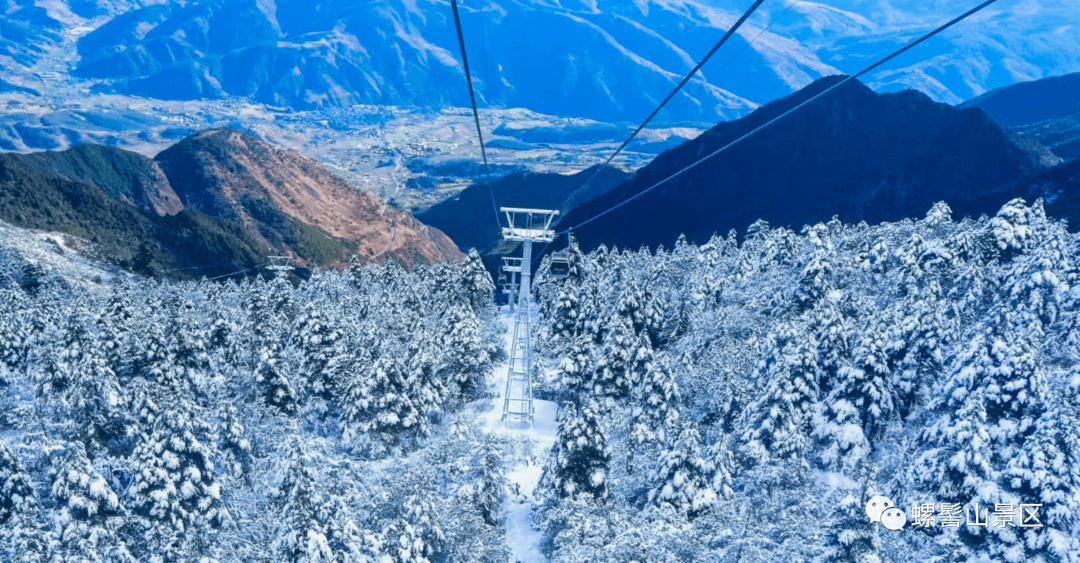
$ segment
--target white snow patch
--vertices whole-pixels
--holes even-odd
[[[485,432],[527,438],[532,444],[533,455],[508,467],[507,478],[510,483],[511,491],[505,505],[507,542],[511,552],[511,561],[523,563],[547,563],[539,547],[543,535],[533,525],[533,515],[536,507],[534,493],[543,472],[540,462],[554,443],[557,436],[557,405],[552,401],[534,400],[534,420],[532,426],[527,428],[503,424],[501,419],[508,366],[505,362],[495,367],[493,408],[480,416],[478,421],[480,429]],[[502,321],[507,328],[504,338],[507,349],[511,349],[514,317],[505,307]]]
[[[825,471],[819,473],[818,480],[821,483],[831,489],[838,489],[851,490],[858,489],[860,485],[854,480],[842,473]]]

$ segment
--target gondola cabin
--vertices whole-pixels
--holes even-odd
[[[566,251],[554,252],[552,256],[549,269],[549,276],[554,279],[565,279],[569,277],[570,267],[569,258]]]

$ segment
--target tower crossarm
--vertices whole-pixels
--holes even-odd
[[[559,214],[558,210],[524,208],[502,207],[501,211],[506,215],[508,226],[502,228],[502,234],[505,240],[520,241],[530,240],[538,242],[550,242],[555,238],[555,233],[552,227],[555,217]]]

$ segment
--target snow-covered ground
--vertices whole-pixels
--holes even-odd
[[[541,533],[533,527],[533,516],[536,506],[534,493],[543,471],[542,462],[555,441],[557,434],[557,405],[552,401],[534,400],[535,413],[532,428],[524,428],[513,425],[504,425],[501,419],[508,367],[508,361],[496,365],[492,387],[496,394],[492,400],[494,408],[480,416],[479,424],[482,431],[514,436],[527,440],[530,447],[526,448],[529,454],[515,459],[508,468],[507,476],[511,490],[505,505],[507,541],[512,553],[511,563],[544,563],[548,559],[540,552]],[[507,351],[512,349],[514,315],[510,314],[508,307],[503,307],[500,321],[505,327],[504,338]]]
[[[70,282],[92,289],[100,288],[104,284],[114,284],[135,277],[116,267],[101,263],[87,255],[93,252],[92,244],[82,239],[62,233],[20,228],[0,220],[0,253],[13,255],[19,260],[7,260],[8,263],[27,262],[36,263],[47,271],[60,275]]]

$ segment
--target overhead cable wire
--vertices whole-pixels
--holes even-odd
[[[721,66],[716,70],[717,74],[725,69],[742,55],[746,51],[752,47],[756,42],[798,4],[803,0],[793,0],[778,16],[774,18],[756,35],[734,55],[730,58]],[[583,189],[599,174],[599,170],[581,186],[578,190]],[[533,269],[543,256],[543,251],[541,251],[533,262]],[[564,234],[569,231],[563,231],[557,234]]]
[[[610,164],[616,156],[620,154],[629,144],[656,116],[662,109],[690,80],[719,49],[747,20],[766,0],[756,0],[752,6],[746,11],[718,42],[691,70],[672,91],[637,128],[618,148],[578,189],[578,192],[590,184],[602,170]]]
[[[798,4],[803,0],[795,0],[775,18],[770,21],[753,39],[748,42],[734,55],[715,71],[718,73],[725,69],[742,55],[746,51],[751,48],[754,44],[789,12]]]
[[[855,74],[848,76],[834,85],[742,136],[638,193],[594,216],[572,227],[558,233],[563,234],[579,228],[623,206],[707,161],[797,111],[848,83],[870,72],[893,59],[975,14],[999,0],[987,0],[977,6],[881,59]]]
[[[451,5],[461,52],[462,60],[468,87],[471,104],[482,156],[486,181],[497,225],[501,228],[502,224],[499,215],[491,183],[490,172],[479,116],[478,109],[471,74],[466,52],[464,37],[461,24],[457,0],[451,0]]]
[[[241,274],[249,272],[257,269],[266,264],[261,264],[253,267],[238,271],[210,278],[208,278],[208,281],[211,281],[223,278]]]
[[[232,264],[231,262],[224,262],[222,263],[207,265],[197,266],[177,268],[166,269],[162,271],[168,272],[173,271],[182,271],[199,269],[214,268],[218,267],[225,266]]]

